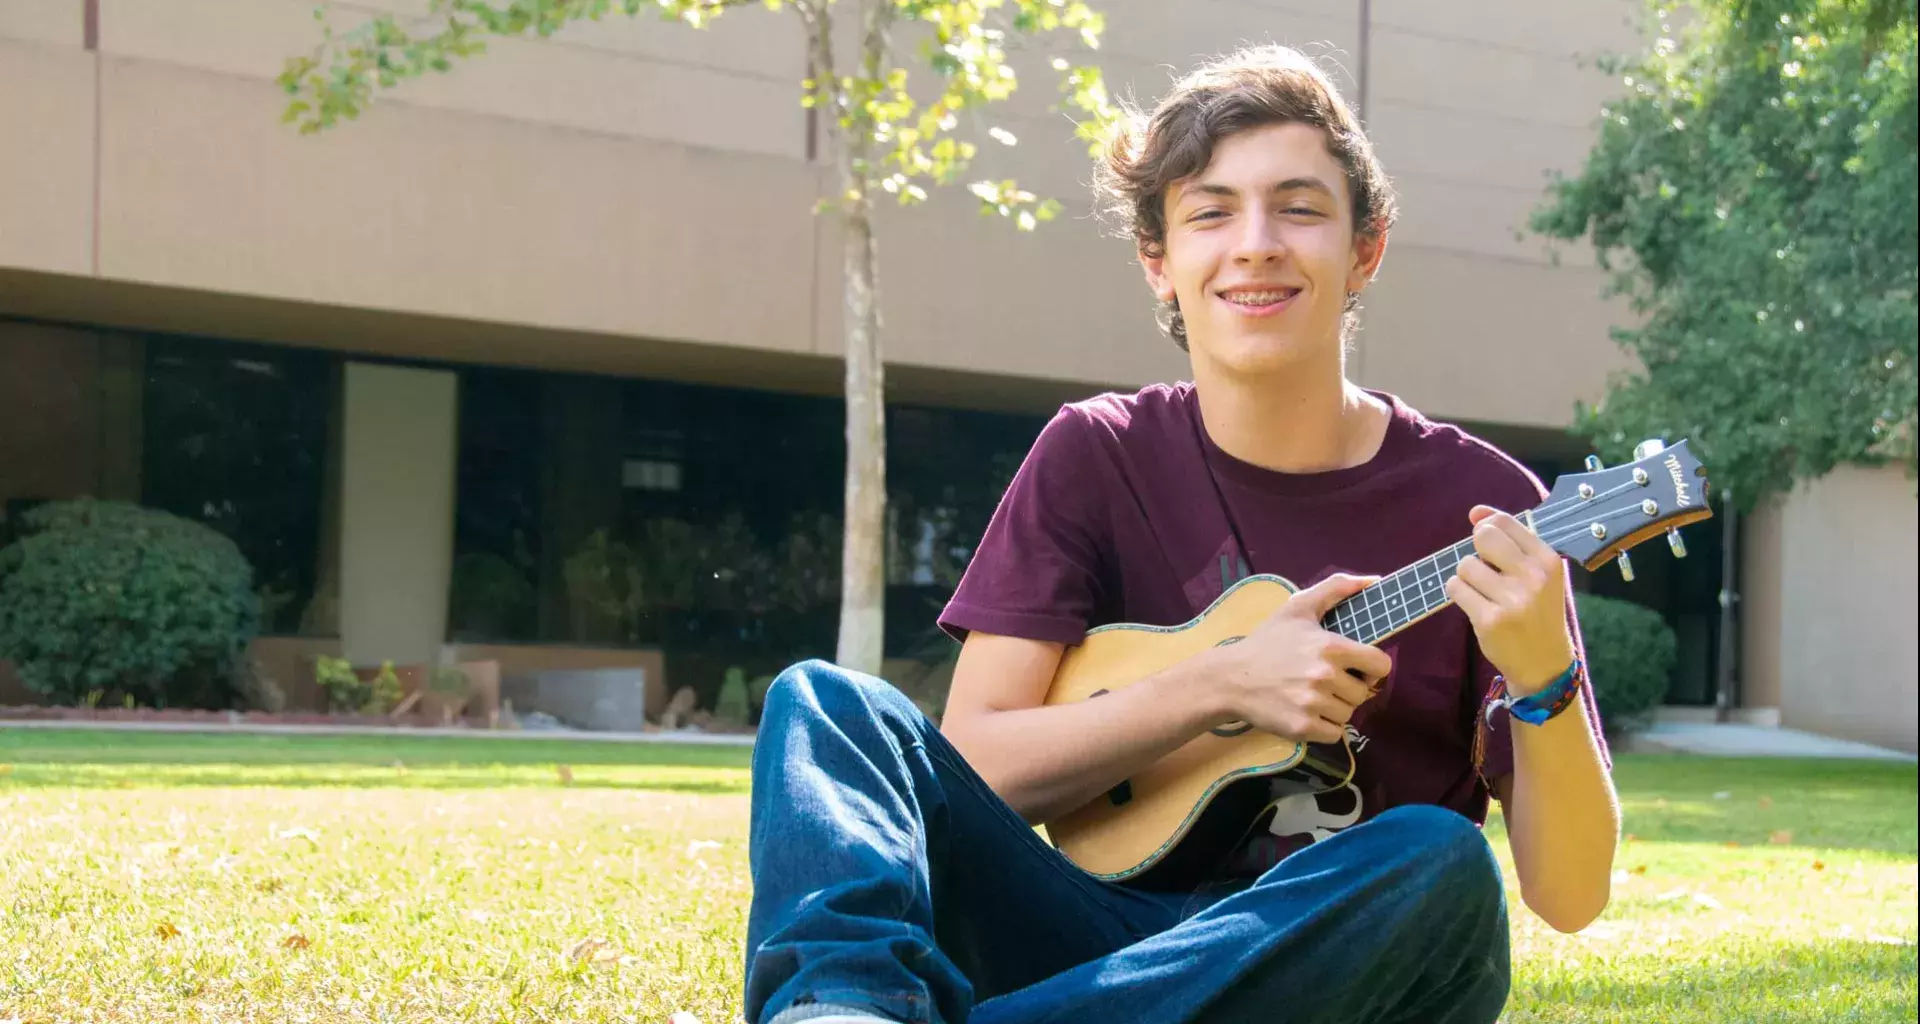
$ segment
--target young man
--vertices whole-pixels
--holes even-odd
[[[1544,498],[1538,480],[1489,445],[1344,378],[1344,339],[1357,298],[1380,266],[1393,216],[1393,196],[1357,122],[1321,71],[1295,51],[1267,47],[1202,67],[1109,147],[1100,184],[1128,222],[1167,330],[1191,355],[1193,381],[1066,405],[1046,427],[1011,485],[941,622],[963,645],[941,731],[887,684],[814,662],[789,670],[770,691],[755,755],[746,1016],[752,1024],[1126,1022],[1493,1022],[1508,995],[1507,919],[1500,871],[1479,829],[1490,796],[1501,800],[1524,902],[1556,929],[1579,930],[1605,907],[1619,819],[1558,557],[1512,516]],[[1084,804],[1205,731],[1237,720],[1289,739],[1348,743],[1357,764],[1350,785],[1328,794],[1284,798],[1205,886],[1162,893],[1106,882],[1078,869],[1029,827]],[[1093,701],[1042,706],[1062,654],[1100,623],[1183,624],[1247,573],[1277,574],[1306,587],[1256,631]],[[1472,533],[1475,550],[1446,588],[1454,603],[1376,649],[1322,630],[1326,610],[1375,579]],[[1497,711],[1478,755],[1482,705],[1497,675],[1509,695],[1551,705],[1543,722],[1515,725]]]

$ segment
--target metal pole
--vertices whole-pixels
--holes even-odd
[[[1723,507],[1722,548],[1722,584],[1719,595],[1720,612],[1719,653],[1716,677],[1715,708],[1716,722],[1727,722],[1731,711],[1738,703],[1736,662],[1740,651],[1738,606],[1740,599],[1738,587],[1739,549],[1738,540],[1739,516],[1733,504],[1731,490],[1723,490],[1721,494]]]

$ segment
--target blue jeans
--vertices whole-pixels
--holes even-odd
[[[1197,893],[1149,893],[1094,879],[1051,847],[986,785],[911,701],[888,684],[818,661],[789,668],[768,691],[753,762],[750,856],[754,893],[748,924],[744,1017],[752,1024],[788,1024],[838,1008],[857,1009],[912,1024],[1176,1024],[1180,1022],[1490,1024],[1508,992],[1508,930],[1503,889],[1495,859],[1476,826],[1451,810],[1424,806],[1396,807],[1291,856],[1256,880],[1220,883]]]

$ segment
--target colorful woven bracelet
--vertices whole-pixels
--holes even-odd
[[[1533,725],[1540,725],[1559,714],[1574,703],[1582,686],[1587,683],[1584,662],[1577,657],[1569,667],[1546,686],[1536,693],[1517,699],[1507,695],[1505,677],[1496,675],[1486,712],[1486,722],[1491,726],[1493,709],[1505,706],[1512,718]]]

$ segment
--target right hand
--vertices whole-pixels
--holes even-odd
[[[1274,615],[1246,635],[1240,642],[1212,649],[1221,723],[1243,721],[1263,731],[1297,742],[1338,743],[1356,708],[1368,698],[1391,669],[1391,658],[1383,651],[1325,630],[1320,623],[1333,606],[1379,579],[1338,574],[1292,596]]]

